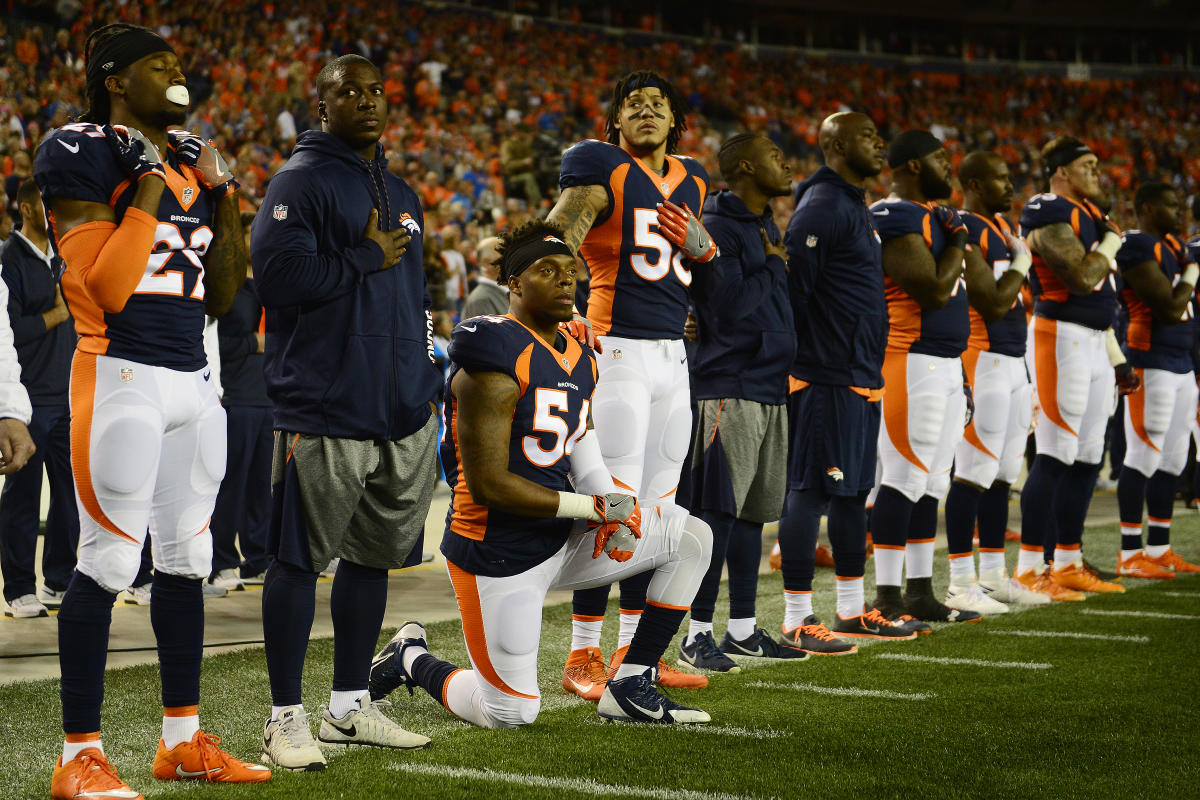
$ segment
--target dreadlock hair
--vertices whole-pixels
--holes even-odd
[[[497,234],[500,242],[497,248],[498,256],[495,262],[498,268],[498,283],[502,286],[506,286],[511,275],[512,264],[510,256],[519,246],[527,241],[551,236],[561,239],[564,234],[560,227],[540,219],[532,219],[509,231],[504,231]]]
[[[108,123],[111,112],[111,102],[103,80],[96,83],[89,83],[86,87],[88,109],[74,119],[78,122],[89,122],[102,125]],[[146,27],[120,22],[116,22],[98,28],[89,34],[84,47],[84,63],[89,64],[96,48],[133,30],[150,30]]]
[[[631,72],[622,78],[615,86],[605,127],[606,140],[611,144],[619,144],[619,132],[617,128],[620,111],[627,96],[634,91],[648,86],[659,88],[668,101],[674,118],[674,123],[668,134],[666,144],[666,153],[671,154],[675,153],[682,134],[687,129],[686,116],[690,108],[683,96],[675,86],[653,71],[640,70]]]

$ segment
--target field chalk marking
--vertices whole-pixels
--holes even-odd
[[[998,635],[1009,635],[1027,637],[1067,638],[1147,644],[1150,640],[1148,636],[1095,634],[1072,632],[1017,630],[991,630],[987,633]]]
[[[729,725],[653,725],[643,726],[644,730],[703,735],[713,735],[762,740],[788,738],[792,736],[791,732],[765,728],[760,729]],[[608,726],[608,721],[598,718],[588,719],[587,725]]]
[[[1162,591],[1157,594],[1172,597],[1195,598],[1200,598],[1200,592],[1189,592],[1167,591]]]
[[[964,658],[949,658],[924,656],[900,653],[880,653],[877,658],[900,661],[953,665],[975,666],[997,668],[1010,668],[1040,670],[1050,669],[1054,666],[1048,663],[993,661]]]
[[[394,770],[437,777],[497,782],[537,788],[577,792],[594,796],[649,798],[653,800],[761,800],[755,796],[731,794],[711,791],[695,791],[677,788],[642,787],[605,783],[589,779],[556,777],[524,773],[516,773],[428,764],[400,763],[388,766]]]
[[[820,686],[807,683],[779,683],[755,681],[744,685],[754,688],[780,689],[793,691],[810,692],[839,696],[858,697],[868,697],[888,699],[919,700],[926,700],[938,696],[932,693],[910,693],[894,691]]]
[[[1200,616],[1195,615],[1155,612],[1116,610],[1081,609],[1081,614],[1101,616],[1120,616],[1146,618],[1170,619],[1183,620],[1199,620]]]

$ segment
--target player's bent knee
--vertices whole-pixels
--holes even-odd
[[[506,622],[498,627],[497,643],[502,650],[513,655],[526,655],[535,651],[538,647],[540,631],[540,612],[541,606],[539,593],[531,587],[507,594],[499,600],[497,611],[498,617]]]
[[[145,408],[134,410],[141,416],[118,416],[112,412],[130,410],[110,407],[97,413],[93,423],[95,443],[90,452],[91,476],[97,488],[116,494],[131,494],[146,486],[153,476],[157,466],[162,435],[156,422],[145,418]]]
[[[192,579],[207,578],[211,572],[212,558],[212,538],[210,529],[206,528],[199,533],[186,535],[175,541],[168,541],[162,537],[154,542],[154,563],[156,571]]]
[[[504,729],[515,728],[530,724],[535,721],[540,711],[540,698],[520,698],[512,697],[500,702],[486,702],[483,706],[489,728]]]
[[[129,588],[137,576],[140,566],[140,548],[129,547],[127,553],[122,550],[114,551],[110,550],[103,554],[86,552],[86,548],[81,548],[77,568],[81,572],[91,578],[97,585],[114,594]]]
[[[681,534],[678,549],[680,560],[695,560],[707,566],[711,559],[713,537],[711,529],[707,523],[697,517],[689,516],[685,522]]]

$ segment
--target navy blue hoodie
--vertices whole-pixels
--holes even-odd
[[[720,256],[707,264],[694,264],[691,291],[701,339],[692,362],[693,393],[696,399],[738,398],[776,406],[786,401],[788,368],[795,352],[795,338],[787,290],[787,277],[784,261],[775,255],[767,259],[760,232],[764,228],[773,242],[781,238],[769,208],[761,215],[751,213],[741,199],[728,190],[712,194],[704,204],[703,223],[720,249]]]
[[[881,242],[865,202],[865,193],[825,166],[797,187],[797,206],[787,227],[788,281],[795,318],[797,350],[790,374],[800,380],[818,384],[875,389],[883,387],[881,371],[888,333],[888,312],[885,298]]]
[[[252,229],[251,256],[257,292],[266,310],[265,376],[277,430],[342,438],[400,440],[421,428],[431,414],[429,403],[438,393],[441,376],[432,359],[431,302],[422,265],[423,216],[418,196],[403,180],[387,172],[381,144],[373,161],[365,160],[339,139],[319,130],[302,133],[291,158],[272,180]],[[382,272],[383,249],[363,236],[371,209],[378,209],[381,231],[404,226],[413,236],[400,263]]]

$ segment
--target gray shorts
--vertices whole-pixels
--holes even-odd
[[[409,436],[398,441],[356,440],[277,431],[273,453],[272,486],[277,495],[273,500],[278,521],[272,533],[279,536],[274,555],[286,562],[320,571],[336,556],[358,564],[389,569],[400,568],[423,532],[438,473],[436,455],[438,421],[432,413],[425,426]]]
[[[735,398],[698,400],[690,479],[692,511],[720,511],[750,522],[771,522],[780,519],[785,498],[788,437],[788,425],[786,405],[771,405]]]

